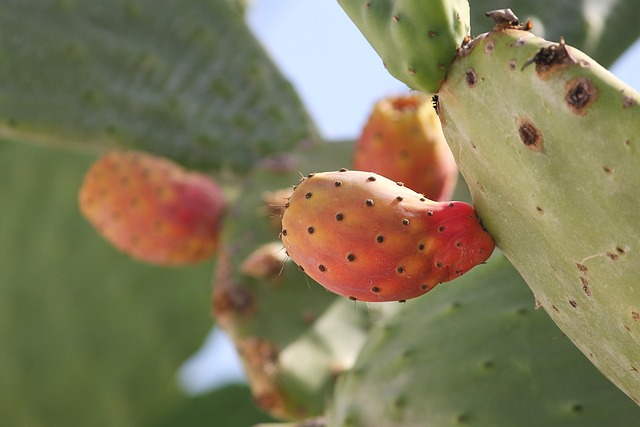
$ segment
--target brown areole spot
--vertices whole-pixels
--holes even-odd
[[[521,140],[528,149],[535,152],[541,152],[543,149],[543,139],[542,134],[534,124],[528,119],[524,117],[518,117],[516,121],[516,125],[518,128],[518,133]]]
[[[591,81],[591,80],[586,77],[578,77],[567,82],[565,89],[565,101],[570,110],[575,114],[580,115],[585,115],[590,105],[597,99],[598,93],[597,89]]]
[[[477,77],[475,71],[471,68],[470,68],[466,71],[465,76],[465,78],[466,82],[469,87],[473,87],[475,86],[477,81]]]

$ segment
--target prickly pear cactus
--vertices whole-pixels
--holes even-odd
[[[440,283],[450,281],[487,260],[494,249],[493,239],[482,227],[472,207],[465,202],[434,202],[397,182],[373,173],[341,169],[340,171],[311,174],[300,183],[289,199],[283,216],[281,237],[288,254],[308,275],[333,292],[356,300],[376,302],[389,301],[402,301],[422,295]]]
[[[600,370],[633,399],[640,404],[640,288],[637,281],[640,264],[639,198],[640,176],[640,95],[580,51],[563,43],[551,43],[525,31],[497,27],[493,32],[477,38],[462,50],[449,71],[447,81],[439,92],[439,110],[445,134],[473,196],[474,204],[490,233],[533,290],[538,301],[566,334]]]
[[[339,379],[327,416],[326,427],[417,427],[465,425],[494,427],[499,426],[634,426],[640,416],[640,409],[596,370],[541,310],[534,310],[533,296],[516,271],[501,254],[496,254],[483,269],[476,269],[459,279],[454,286],[440,287],[425,297],[410,301],[396,314],[377,325],[371,332],[353,368]]]
[[[440,121],[432,106],[431,98],[423,94],[415,92],[407,95],[383,98],[374,105],[373,110],[356,143],[353,164],[353,169],[374,172],[393,180],[402,182],[408,187],[435,201],[449,200],[456,186],[458,175],[458,169],[454,158],[442,132]]]
[[[413,89],[419,88],[428,92],[437,91],[451,61],[455,58],[456,50],[470,31],[469,3],[465,0],[399,1],[394,0],[338,0],[338,2],[381,57],[387,70],[395,77]]]

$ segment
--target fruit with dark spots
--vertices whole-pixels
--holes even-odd
[[[488,259],[494,248],[493,239],[482,227],[472,207],[464,202],[437,202],[423,199],[421,195],[382,176],[359,171],[316,173],[312,179],[303,179],[291,197],[282,219],[282,241],[290,258],[310,276],[330,291],[361,301],[400,301],[420,296],[440,283],[450,281]],[[339,188],[334,186],[338,173],[342,184]],[[370,206],[363,201],[374,201]],[[312,192],[313,198],[304,197]],[[343,219],[336,222],[337,214]],[[310,228],[314,230],[313,234],[307,233]]]
[[[432,200],[445,200],[451,197],[458,178],[458,170],[454,158],[444,137],[439,119],[431,105],[430,98],[422,94],[414,93],[410,95],[386,98],[377,102],[356,144],[353,166],[356,170],[371,171],[402,183]]]
[[[158,265],[173,266],[198,263],[212,257],[217,249],[225,203],[223,193],[216,183],[206,175],[188,171],[170,160],[140,152],[113,151],[100,158],[87,173],[79,193],[79,205],[82,213],[101,235],[118,249],[138,260]]]

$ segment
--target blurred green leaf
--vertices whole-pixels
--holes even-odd
[[[257,409],[248,386],[232,385],[207,394],[195,397],[167,413],[160,413],[159,421],[146,424],[145,427],[250,427],[257,423],[273,421],[269,416]]]
[[[139,426],[168,407],[172,407],[185,399],[176,386],[175,375],[181,363],[198,348],[212,323],[209,312],[211,262],[189,269],[162,269],[137,263],[117,252],[97,235],[78,213],[76,194],[83,174],[95,157],[0,140],[0,425],[16,427],[95,426]]]
[[[264,52],[246,26],[239,0],[162,1],[146,0],[7,0],[0,3],[0,135],[18,141],[33,141],[54,146],[91,147],[128,146],[166,156],[192,167],[218,169],[226,167],[245,171],[264,156],[286,150],[316,133],[296,93]]]
[[[533,33],[549,40],[558,41],[560,37],[564,37],[567,44],[577,47],[606,67],[611,65],[640,35],[640,2],[636,0],[486,0],[469,0],[472,14],[472,33],[476,35],[491,29],[493,22],[484,15],[487,11],[509,7],[523,22],[530,17],[534,22]]]

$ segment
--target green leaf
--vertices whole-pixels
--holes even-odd
[[[289,149],[301,140],[315,135],[315,131],[297,95],[250,33],[237,0],[164,1],[144,0],[118,0],[106,2],[99,0],[21,0],[0,3],[0,136],[57,146],[101,148],[123,146],[149,151],[172,158],[189,166],[201,168],[246,170],[264,156]]]
[[[0,293],[0,425],[17,427],[92,426],[138,426],[165,408],[176,404],[184,399],[175,382],[175,374],[181,363],[198,348],[211,325],[209,312],[211,263],[187,269],[162,269],[137,263],[117,252],[97,235],[78,213],[76,195],[82,176],[95,157],[23,144],[0,141]]]
[[[177,427],[181,426],[196,427],[210,427],[214,426],[229,427],[249,427],[257,423],[273,420],[269,416],[263,413],[256,407],[248,387],[237,385],[232,385],[188,400],[181,405],[165,413],[158,414],[158,421],[147,423],[144,427]]]
[[[512,0],[508,2],[501,0],[470,0],[472,24],[472,33],[476,35],[491,29],[493,22],[485,16],[485,12],[509,6],[522,22],[530,18],[534,21],[533,33],[546,39],[558,41],[560,37],[564,37],[567,43],[580,49],[604,66],[610,66],[640,35],[640,3],[636,0],[602,0],[598,1],[584,0]]]

